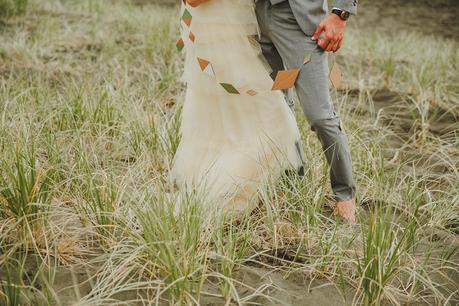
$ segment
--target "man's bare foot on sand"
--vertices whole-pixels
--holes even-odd
[[[339,216],[348,221],[352,224],[356,224],[356,208],[355,201],[353,198],[352,200],[342,201],[337,201],[334,213],[335,216]]]

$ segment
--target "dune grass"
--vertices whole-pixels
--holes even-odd
[[[31,1],[26,15],[0,25],[0,305],[63,305],[172,304],[181,305],[222,304],[278,304],[289,303],[274,293],[285,289],[275,276],[301,281],[302,290],[289,292],[307,297],[310,288],[326,284],[335,287],[342,304],[362,304],[369,305],[418,303],[429,305],[452,305],[458,302],[459,166],[458,128],[459,104],[459,42],[404,32],[361,32],[351,27],[346,47],[338,58],[345,75],[343,88],[332,93],[350,139],[358,188],[359,226],[353,227],[333,218],[326,165],[317,140],[299,110],[297,116],[303,137],[307,166],[304,180],[295,177],[271,184],[264,194],[262,204],[240,221],[209,219],[196,194],[176,198],[166,179],[179,139],[180,114],[184,89],[180,81],[182,55],[173,48],[177,33],[177,11],[175,7],[149,4],[139,6],[127,1]],[[246,277],[253,268],[266,273],[256,281]],[[188,208],[177,215],[173,210],[178,200]],[[406,48],[397,47],[402,40]]]
[[[26,12],[28,3],[28,0],[1,0],[0,3],[0,17],[9,18],[16,17],[14,16],[22,15]]]

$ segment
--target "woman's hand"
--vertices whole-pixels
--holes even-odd
[[[193,7],[197,7],[197,6],[201,5],[201,4],[206,2],[210,0],[186,0],[186,1],[189,5]]]

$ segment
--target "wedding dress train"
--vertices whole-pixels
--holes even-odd
[[[249,36],[257,34],[257,23],[253,8],[253,0],[212,0],[196,8],[182,4],[181,15],[181,27],[182,41],[186,48],[186,55],[183,80],[187,85],[180,130],[181,138],[169,177],[181,190],[200,190],[208,202],[219,209],[235,211],[245,210],[270,178],[277,178],[286,169],[298,169],[304,164],[300,146],[300,135],[294,115],[287,104],[281,91],[271,91],[273,82],[262,59],[260,50]]]

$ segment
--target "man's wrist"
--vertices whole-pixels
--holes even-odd
[[[334,21],[334,22],[339,23],[345,25],[346,25],[347,21],[342,19],[341,17],[335,14],[331,13],[330,13],[328,17]]]
[[[341,9],[336,7],[333,7],[331,13],[336,15],[342,19],[343,21],[347,21],[351,15],[350,12]]]

